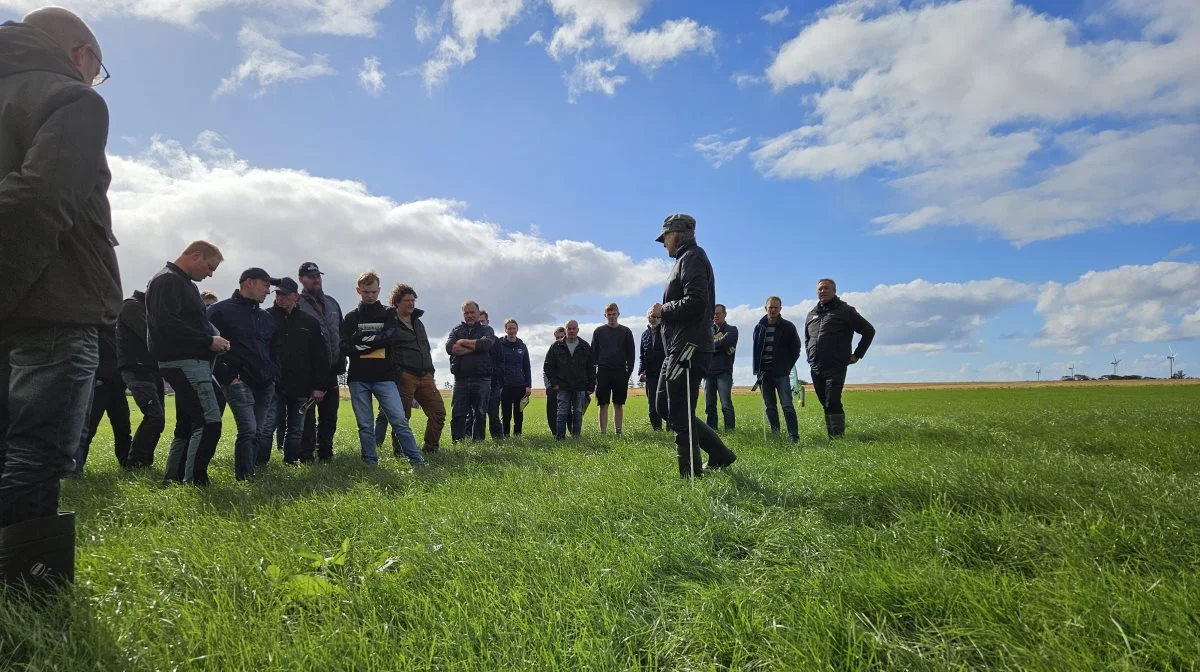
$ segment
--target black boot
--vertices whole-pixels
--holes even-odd
[[[694,468],[694,476],[698,478],[703,476],[703,464],[699,448],[694,448],[690,464],[686,447],[677,447],[677,458],[679,474],[681,478],[689,478],[692,474],[692,468]]]
[[[845,430],[845,415],[844,414],[833,414],[826,416],[827,420],[828,432],[830,438],[838,438],[844,436]]]
[[[74,581],[75,542],[75,514],[71,512],[62,512],[53,516],[30,520],[0,528],[0,584],[18,585],[23,582],[36,592],[48,591]]]

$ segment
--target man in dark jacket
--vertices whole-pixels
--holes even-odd
[[[444,401],[436,383],[430,343],[425,326],[420,318],[424,315],[424,311],[416,308],[414,303],[419,296],[411,286],[400,283],[393,288],[390,298],[390,304],[395,311],[398,322],[396,340],[389,353],[395,372],[397,386],[399,390],[406,418],[411,420],[414,399],[426,416],[426,425],[421,450],[425,453],[437,452],[445,422],[446,412]],[[377,443],[382,443],[386,435],[386,419],[382,412],[376,419],[376,431]],[[393,432],[392,442],[394,453],[399,455],[403,450],[397,437]]]
[[[557,395],[552,382],[549,377],[545,372],[545,367],[543,367],[543,379],[546,397],[546,412],[548,428],[552,435],[556,435],[557,431]],[[562,341],[566,336],[566,330],[564,326],[559,326],[554,330],[553,335],[556,343]],[[547,355],[544,361],[548,360],[550,353],[548,349]]]
[[[644,390],[648,403],[649,420],[654,431],[662,430],[662,418],[658,415],[656,395],[660,371],[666,356],[658,329],[659,323],[659,318],[648,318],[648,324],[641,337],[639,360],[639,381],[644,383]]]
[[[72,581],[74,564],[74,515],[58,512],[60,479],[70,472],[85,422],[98,356],[97,328],[114,325],[120,305],[121,291],[107,194],[110,177],[105,155],[109,118],[104,100],[90,88],[102,80],[101,49],[90,28],[77,16],[61,8],[46,8],[29,13],[21,22],[0,25],[0,260],[5,286],[0,298],[0,410],[0,470],[0,584],[10,581]],[[23,362],[19,376],[14,373],[14,362]]]
[[[298,305],[300,310],[316,318],[322,324],[322,333],[329,351],[329,366],[323,386],[329,391],[306,415],[301,452],[304,459],[311,459],[315,449],[319,461],[326,462],[332,459],[333,442],[336,431],[340,398],[338,378],[346,372],[346,358],[340,343],[344,314],[337,301],[323,291],[323,274],[315,262],[304,262],[299,266],[298,277],[303,288]]]
[[[489,395],[487,418],[487,423],[489,427],[489,433],[493,440],[502,440],[505,435],[503,430],[500,410],[502,386],[502,367],[500,359],[500,349],[493,347],[491,351],[492,355],[492,385]],[[495,331],[491,325],[488,311],[480,309],[480,324]],[[497,342],[503,337],[497,336]]]
[[[710,427],[694,415],[700,380],[706,375],[711,361],[713,346],[711,326],[716,293],[714,273],[706,253],[695,241],[695,218],[685,214],[674,214],[666,218],[657,239],[676,262],[668,278],[661,303],[652,306],[649,317],[661,318],[660,332],[667,356],[660,373],[657,391],[658,411],[675,433],[678,471],[681,477],[701,476],[704,469],[723,469],[732,464],[737,457]],[[707,465],[700,464],[700,449],[710,456]]]
[[[475,442],[485,438],[485,423],[489,407],[495,358],[493,350],[497,341],[493,330],[479,322],[479,308],[477,302],[468,299],[462,306],[463,322],[452,329],[446,341],[445,350],[450,355],[451,371],[455,378],[451,407],[451,436],[455,443],[466,438],[469,433]]]
[[[126,467],[132,470],[152,465],[157,444],[165,427],[164,394],[163,380],[155,360],[150,354],[147,345],[146,298],[144,292],[134,291],[131,297],[125,300],[118,318],[117,329],[118,364],[122,379],[142,414],[142,420],[133,436]]]
[[[864,357],[875,335],[875,328],[852,307],[841,300],[836,294],[836,284],[832,279],[822,278],[817,285],[818,303],[807,315],[806,322],[805,349],[815,392],[824,410],[828,437],[835,438],[845,434],[845,418],[841,397],[848,366],[856,363]],[[858,346],[851,352],[854,332],[862,334]]]
[[[307,402],[318,403],[326,393],[324,387],[328,382],[328,352],[319,322],[312,316],[297,309],[299,287],[294,279],[282,278],[275,293],[275,304],[266,311],[274,319],[279,336],[277,340],[279,367],[280,371],[276,385],[276,427],[283,426],[284,462],[292,465],[301,463],[301,443]]]
[[[114,453],[121,467],[126,467],[132,438],[129,409],[126,397],[126,388],[119,371],[115,327],[104,327],[99,330],[99,364],[96,372],[88,421],[81,436],[75,459],[75,474],[82,474],[102,418],[107,414],[112,431]]]
[[[801,354],[802,344],[794,323],[781,317],[781,298],[772,295],[765,302],[765,315],[756,326],[753,335],[753,366],[772,433],[778,433],[780,429],[776,398],[783,411],[790,440],[794,443],[798,442],[798,425],[792,395],[790,375]]]
[[[219,302],[208,308],[207,318],[231,344],[231,349],[214,365],[214,374],[225,395],[237,427],[234,454],[234,469],[237,480],[247,480],[255,477],[255,467],[266,464],[269,460],[274,429],[275,401],[275,381],[278,375],[278,332],[275,319],[260,307],[270,292],[270,287],[281,282],[260,268],[248,268],[239,277],[239,287],[230,298]]]
[[[594,360],[589,343],[577,337],[579,328],[577,321],[571,320],[566,323],[565,338],[551,346],[545,361],[543,373],[553,386],[557,397],[556,407],[557,413],[555,436],[557,440],[564,440],[568,431],[576,438],[581,435],[582,421],[587,395],[595,391],[596,383]]]
[[[209,483],[207,468],[221,436],[221,412],[212,372],[214,357],[228,352],[230,345],[207,319],[206,310],[195,282],[211,277],[224,258],[217,247],[205,241],[195,241],[188,246],[174,263],[170,262],[150,280],[146,292],[147,343],[150,355],[156,360],[164,380],[174,390],[176,426],[165,469],[164,482],[174,481],[202,486]]]
[[[726,322],[727,311],[723,304],[715,304],[713,316],[713,343],[714,351],[711,366],[705,379],[706,421],[711,428],[716,429],[718,425],[717,412],[717,400],[719,395],[725,430],[729,432],[735,430],[735,412],[732,400],[733,369],[738,339],[737,327]]]
[[[614,422],[616,434],[621,435],[623,424],[623,407],[627,400],[629,380],[633,372],[637,354],[631,329],[618,323],[620,313],[617,304],[611,303],[605,307],[606,323],[599,326],[594,330],[591,345],[596,372],[596,398],[598,406],[599,427],[602,435],[607,432],[609,399],[614,404]]]

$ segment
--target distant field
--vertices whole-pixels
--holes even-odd
[[[529,406],[527,436],[501,444],[446,446],[417,474],[387,452],[377,469],[361,465],[349,405],[344,404],[334,464],[290,469],[275,460],[254,484],[233,482],[230,418],[209,489],[158,488],[165,441],[151,473],[128,474],[117,470],[107,433],[96,440],[85,477],[65,482],[63,506],[79,513],[78,584],[72,593],[41,611],[0,596],[0,670],[1196,670],[1200,657],[1200,384],[1082,383],[872,392],[848,390],[849,436],[831,444],[814,405],[800,410],[801,444],[763,438],[762,408],[754,395],[737,396],[739,430],[727,438],[741,458],[733,468],[690,485],[677,479],[668,437],[647,430],[643,398],[632,403],[625,437],[598,436],[592,410],[582,440],[557,444],[547,435],[541,399]]]

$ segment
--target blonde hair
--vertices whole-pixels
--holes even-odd
[[[618,307],[616,303],[609,303],[605,308],[604,312],[606,313],[610,310],[615,310],[619,313],[620,312]]]
[[[380,285],[380,280],[379,275],[373,270],[368,270],[359,274],[356,281],[357,287],[364,287],[372,285]]]
[[[181,255],[184,256],[195,254],[199,254],[205,259],[215,260],[222,263],[224,259],[222,252],[213,244],[202,240],[197,240],[190,243],[185,249]]]

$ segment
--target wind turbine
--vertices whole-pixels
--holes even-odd
[[[1169,362],[1170,372],[1170,376],[1173,377],[1173,365],[1176,358],[1176,354],[1172,347],[1168,346],[1169,350],[1169,354],[1167,358]]]
[[[1113,376],[1116,377],[1117,375],[1117,367],[1121,360],[1117,359],[1115,353],[1114,356],[1114,361],[1110,362],[1113,366],[1114,367],[1114,371]]]
[[[1069,366],[1070,376],[1073,380],[1074,378],[1074,370],[1075,368],[1073,363]]]
[[[1037,375],[1037,379],[1040,383],[1040,379],[1041,369],[1040,367],[1034,370]]]

